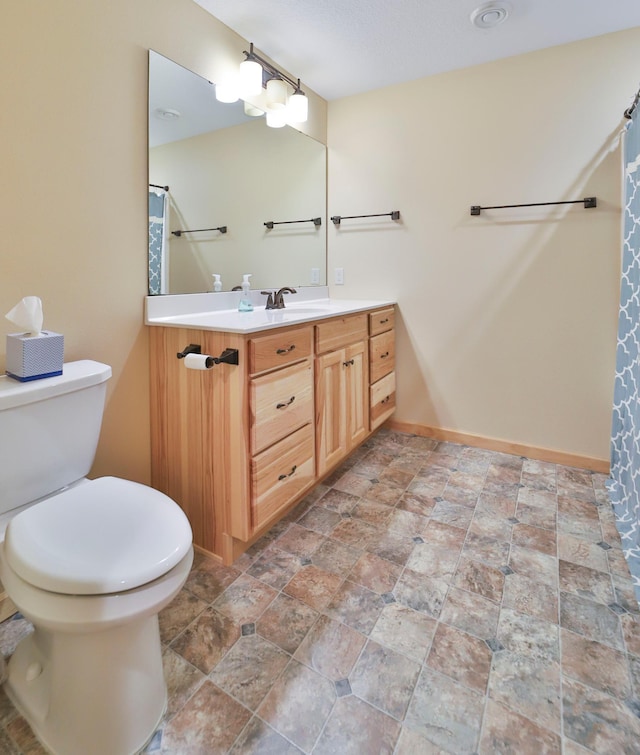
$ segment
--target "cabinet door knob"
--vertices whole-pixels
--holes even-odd
[[[386,324],[389,320],[389,318],[384,318],[379,321],[379,324]]]
[[[276,408],[279,409],[285,408],[293,403],[295,399],[295,396],[292,396],[288,402],[281,402],[276,405]]]
[[[389,352],[388,351],[380,355],[380,358],[383,359],[389,356]]]
[[[297,469],[297,465],[294,465],[291,470],[288,474],[283,474],[279,475],[278,480],[281,481],[293,475]]]
[[[381,404],[385,404],[390,400],[390,396],[386,396],[386,398],[381,401]]]
[[[280,348],[276,350],[277,355],[278,354],[285,354],[290,352],[294,350],[295,348],[295,344],[291,344],[289,347],[285,348]]]
[[[344,361],[343,364],[346,368],[347,367],[354,364],[354,359],[352,359],[350,360]]]

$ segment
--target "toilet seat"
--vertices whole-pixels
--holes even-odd
[[[9,566],[22,580],[39,589],[67,595],[102,595],[132,590],[160,578],[178,564],[191,549],[191,528],[183,511],[167,496],[147,486],[113,477],[102,477],[59,493],[20,513],[11,520],[5,534],[4,555]]]

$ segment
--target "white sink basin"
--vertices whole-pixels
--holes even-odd
[[[330,305],[322,306],[324,305],[317,305],[293,304],[291,305],[285,305],[284,311],[291,314],[324,313],[332,312],[336,309]],[[277,311],[282,311],[284,310],[274,310]]]

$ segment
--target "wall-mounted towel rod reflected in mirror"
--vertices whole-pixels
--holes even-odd
[[[583,204],[585,209],[597,207],[597,197],[587,197],[580,200],[561,201],[519,204],[496,206],[470,206],[470,215],[480,215],[482,210],[527,207],[542,206],[566,204]]]
[[[166,192],[170,191],[169,190],[169,186],[167,185],[148,184],[150,188],[156,188],[164,190]]]
[[[343,216],[337,215],[330,217],[335,226],[339,226],[342,220],[347,219],[368,218],[373,217],[377,217],[390,216],[394,220],[400,220],[400,211],[394,211],[387,213],[382,213],[363,215],[347,216]]]
[[[172,234],[178,237],[184,234],[189,233],[195,233],[211,231],[218,231],[222,234],[227,233],[227,226],[221,226],[214,228],[199,229],[187,230],[179,230],[171,231]]]
[[[272,229],[276,225],[287,224],[291,224],[313,222],[315,227],[321,226],[321,217],[317,217],[303,220],[283,221],[270,221],[264,222],[264,226],[268,229]]]
[[[640,87],[635,95],[631,105],[624,111],[624,118],[631,119],[635,110],[640,102]]]

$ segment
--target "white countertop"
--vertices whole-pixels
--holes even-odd
[[[325,298],[309,298],[295,294],[286,296],[284,309],[276,309],[266,310],[263,302],[254,307],[252,312],[239,312],[237,308],[229,309],[210,308],[213,304],[217,304],[210,295],[195,294],[197,295],[183,295],[175,307],[165,300],[176,297],[147,297],[145,316],[145,324],[152,326],[174,327],[240,333],[252,333],[321,319],[325,319],[386,306],[392,306],[395,302],[387,300],[345,300]],[[187,307],[183,297],[208,297],[194,299],[193,311],[184,311],[176,312],[175,309],[185,310]],[[216,294],[221,305],[227,303],[227,297]]]

